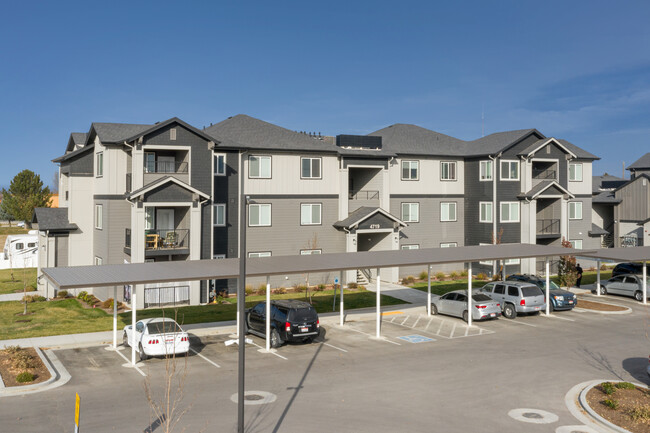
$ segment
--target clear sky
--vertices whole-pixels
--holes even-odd
[[[394,123],[411,123],[466,140],[497,131],[535,127],[547,136],[564,138],[602,158],[594,166],[594,172],[621,175],[623,161],[627,166],[650,149],[650,1],[421,1],[294,1],[268,2],[204,1],[167,2],[161,1],[67,2],[4,1],[0,32],[0,147],[0,186],[7,186],[14,175],[26,167],[38,172],[49,185],[57,166],[49,161],[64,152],[70,132],[87,132],[92,122],[152,123],[176,116],[200,128],[241,112],[292,129],[328,134],[365,134]]]

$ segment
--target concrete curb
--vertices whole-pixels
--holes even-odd
[[[605,305],[610,305],[626,309],[622,311],[602,311],[589,309],[585,308],[581,308],[579,301],[575,308],[579,308],[583,311],[601,314],[616,315],[632,314],[633,309],[624,305],[617,304],[590,299],[583,299],[590,302],[599,303]]]
[[[49,372],[51,377],[47,381],[36,384],[13,387],[8,387],[0,388],[0,397],[8,397],[20,395],[29,394],[40,392],[55,388],[63,385],[71,379],[70,375],[63,365],[58,359],[52,350],[46,350],[47,356],[39,347],[34,347],[39,356]]]
[[[617,383],[624,382],[619,380],[595,380],[597,381],[589,382],[588,386],[585,387],[579,395],[579,401],[581,406],[586,410],[589,415],[612,430],[618,432],[625,433],[629,433],[629,431],[618,426],[608,421],[596,413],[591,407],[588,403],[586,397],[587,393],[594,387],[604,382],[608,382]],[[633,383],[635,386],[643,388],[648,389],[644,384]]]

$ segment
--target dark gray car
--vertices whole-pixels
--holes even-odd
[[[502,305],[503,316],[509,319],[514,319],[518,313],[538,313],[545,309],[545,296],[541,289],[535,285],[528,283],[513,281],[506,281],[504,282],[498,281],[487,284],[480,290]]]

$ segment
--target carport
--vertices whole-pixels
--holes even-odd
[[[643,303],[647,305],[647,275],[646,264],[650,257],[650,246],[642,247],[609,248],[599,249],[592,252],[583,252],[579,256],[597,260],[597,273],[596,292],[597,296],[601,296],[601,279],[600,268],[602,259],[609,262],[642,262],[642,277]]]

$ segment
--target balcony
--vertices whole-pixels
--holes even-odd
[[[558,238],[560,235],[560,219],[536,219],[536,232],[537,238]]]
[[[183,174],[188,173],[188,165],[186,162],[168,161],[154,160],[150,160],[145,162],[144,170],[146,174],[147,173]]]
[[[557,171],[554,169],[544,168],[546,169],[534,168],[532,170],[532,178],[536,180],[557,180]]]
[[[173,255],[186,255],[190,252],[189,242],[190,238],[189,233],[189,229],[147,229],[144,234],[145,258],[158,256]],[[125,231],[125,245],[124,252],[131,255],[132,231],[128,227]]]
[[[362,190],[358,191],[349,191],[349,200],[365,200],[363,201],[379,200],[379,191],[371,190]]]

